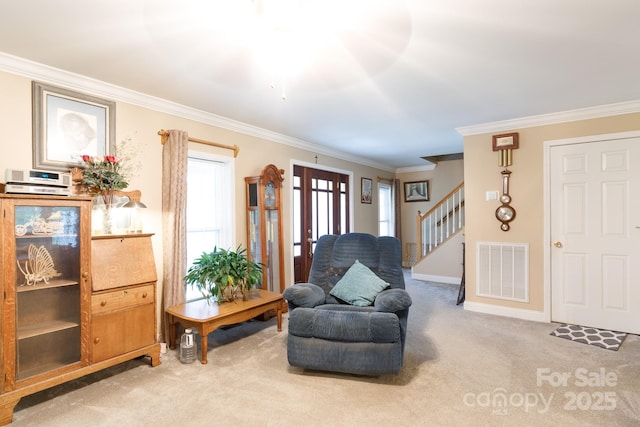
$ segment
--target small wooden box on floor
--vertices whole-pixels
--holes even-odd
[[[156,319],[156,272],[149,234],[90,237],[92,198],[77,196],[65,197],[0,194],[0,213],[3,219],[0,229],[0,284],[3,295],[0,326],[2,337],[0,344],[0,426],[12,422],[14,405],[23,397],[140,356],[150,356],[152,367],[159,364],[160,345],[155,341]]]

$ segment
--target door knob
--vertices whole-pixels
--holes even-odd
[[[307,239],[309,252],[308,254],[309,258],[312,258],[313,256],[313,246],[312,229],[308,229],[307,232],[309,237]]]
[[[309,238],[307,239],[309,251],[309,257],[312,257],[313,255],[313,239],[311,238]]]
[[[559,241],[557,241],[553,243],[554,246],[558,248],[562,248],[563,246],[561,242]]]

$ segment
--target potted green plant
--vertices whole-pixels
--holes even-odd
[[[262,280],[262,264],[251,261],[246,254],[246,250],[239,246],[235,251],[214,247],[213,252],[203,252],[201,256],[195,260],[185,276],[186,283],[198,289],[207,300],[219,303],[225,301],[233,301],[240,293],[244,298],[253,286],[260,287]]]

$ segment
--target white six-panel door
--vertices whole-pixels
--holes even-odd
[[[551,291],[551,316],[553,321],[640,334],[640,138],[623,139],[555,146],[550,148],[550,169]]]

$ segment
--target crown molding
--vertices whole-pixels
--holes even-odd
[[[431,164],[416,166],[404,167],[396,169],[395,173],[406,173],[417,172],[430,171],[434,170],[437,166],[437,164],[435,163],[429,163]]]
[[[483,124],[459,127],[455,130],[463,136],[469,136],[481,134],[501,132],[518,129],[556,124],[611,116],[634,113],[640,112],[640,99],[631,101],[586,108],[570,110],[562,112],[553,113],[538,115]]]
[[[124,102],[141,107],[229,130],[315,153],[391,172],[396,171],[393,167],[351,154],[325,147],[269,130],[163,99],[91,78],[4,53],[0,51],[0,70],[13,74],[54,85],[117,101]]]

